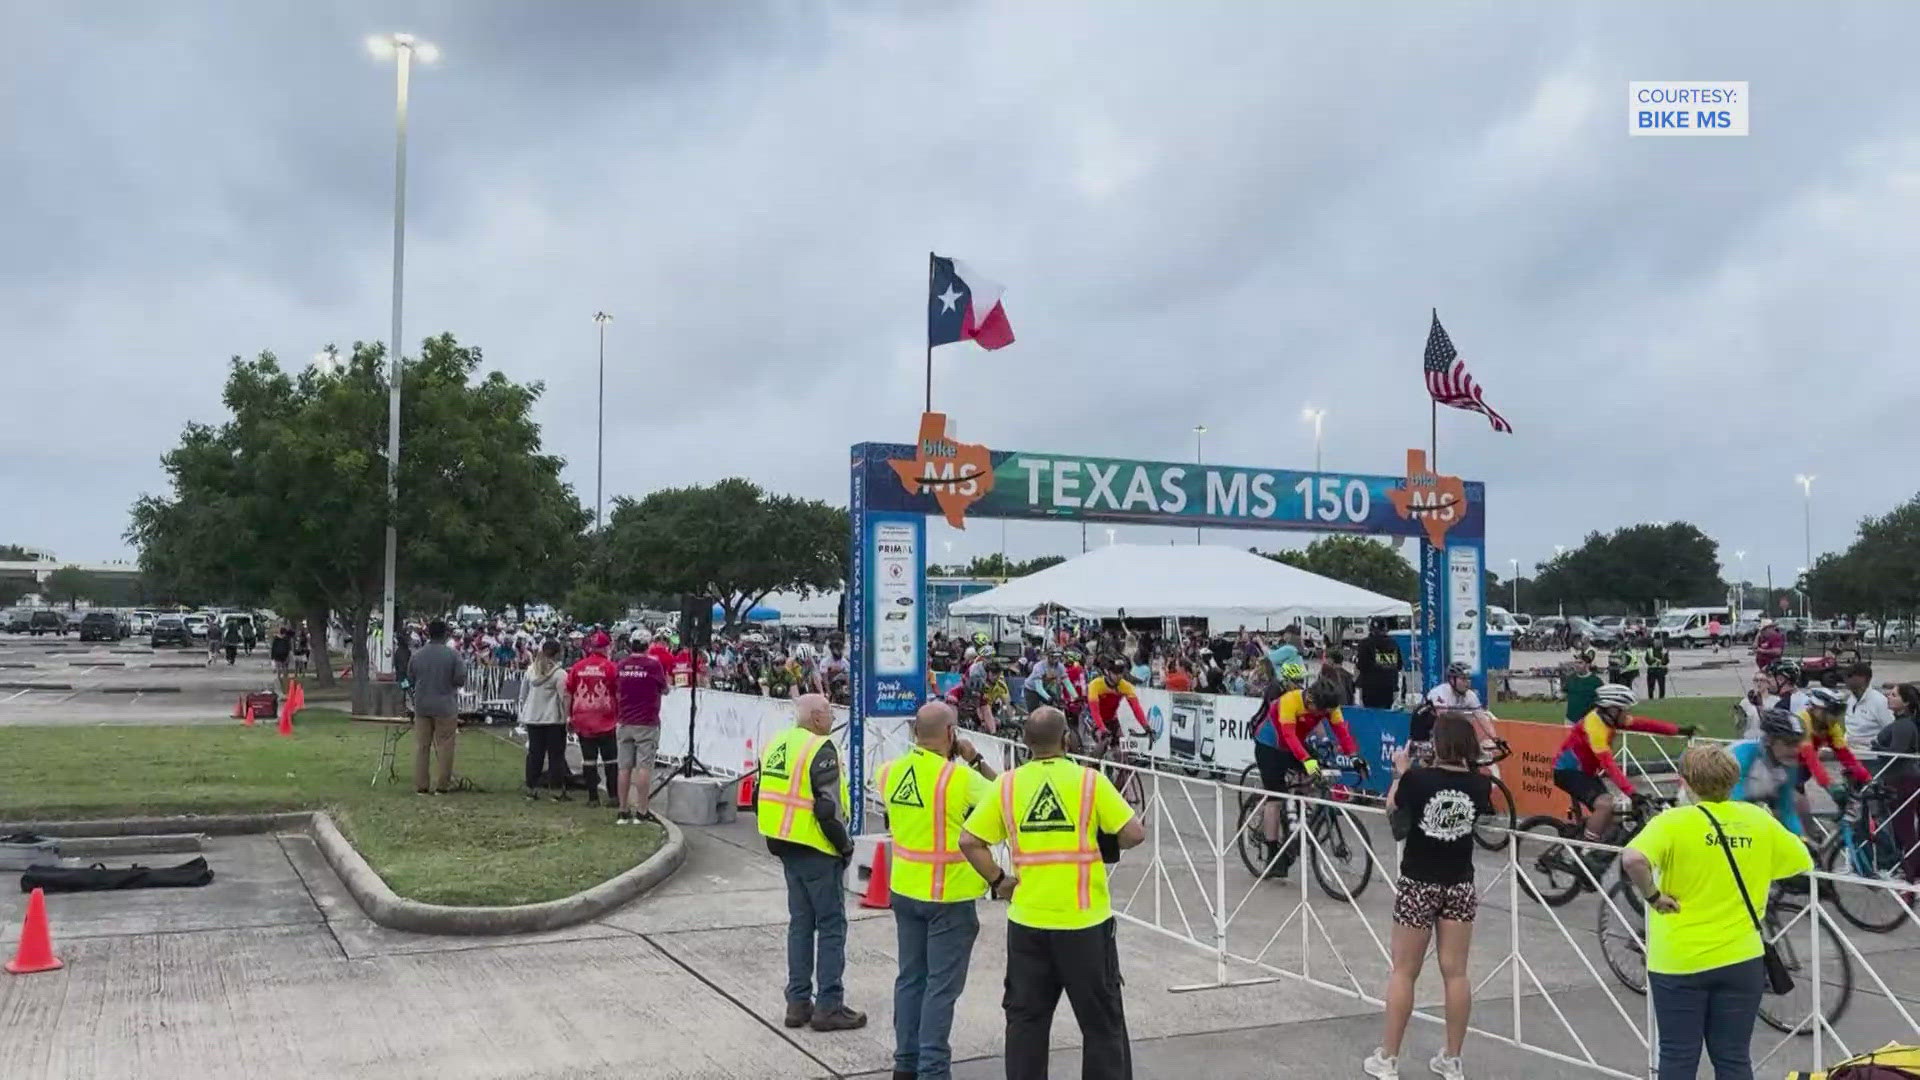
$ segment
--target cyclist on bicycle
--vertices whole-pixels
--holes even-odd
[[[1076,698],[1078,692],[1069,677],[1062,650],[1057,647],[1047,649],[1043,659],[1035,665],[1026,678],[1023,689],[1024,709],[1029,713],[1036,708],[1047,705],[1063,708]]]
[[[1772,680],[1772,692],[1778,699],[1776,703],[1791,714],[1798,714],[1807,707],[1806,691],[1799,686],[1803,671],[1796,660],[1782,658],[1767,665],[1762,671]]]
[[[948,702],[954,706],[962,722],[990,734],[997,731],[997,719],[990,701],[990,694],[998,678],[998,658],[990,653],[978,653],[970,647],[966,654],[968,663],[960,684],[947,694]]]
[[[1805,836],[1795,797],[1795,785],[1800,769],[1805,733],[1799,721],[1784,708],[1775,706],[1760,712],[1757,737],[1731,745],[1730,750],[1740,767],[1740,776],[1729,798],[1765,805],[1788,831]]]
[[[1340,709],[1344,696],[1340,684],[1324,679],[1307,688],[1289,690],[1279,696],[1258,722],[1254,732],[1255,756],[1264,790],[1275,792],[1295,791],[1322,772],[1318,761],[1304,743],[1324,719],[1331,730],[1341,751],[1353,760],[1353,770],[1363,781],[1369,773],[1368,763],[1359,755],[1356,743]],[[1262,832],[1269,846],[1279,846],[1285,814],[1284,800],[1269,799],[1262,806]],[[1269,867],[1269,876],[1286,877],[1293,855],[1284,852]]]
[[[1486,710],[1471,683],[1472,675],[1470,667],[1465,663],[1455,662],[1448,667],[1445,680],[1427,693],[1425,701],[1439,711],[1463,713],[1470,719],[1484,751],[1499,741],[1491,713]]]
[[[1597,843],[1608,834],[1616,809],[1623,809],[1636,791],[1614,756],[1614,746],[1622,730],[1649,734],[1691,736],[1695,730],[1692,726],[1678,726],[1651,718],[1630,716],[1628,712],[1638,701],[1636,692],[1624,684],[1606,684],[1596,689],[1596,708],[1571,727],[1554,764],[1554,785],[1569,794],[1577,805],[1589,809],[1582,838]],[[1609,800],[1603,776],[1612,782],[1619,795]]]
[[[1122,699],[1128,704],[1143,736],[1151,734],[1145,714],[1133,685],[1127,678],[1127,664],[1123,658],[1111,657],[1105,661],[1105,673],[1094,678],[1088,685],[1086,697],[1090,707],[1089,715],[1096,741],[1106,743],[1118,742],[1120,735],[1118,712]]]
[[[1081,653],[1076,650],[1068,650],[1065,655],[1065,670],[1067,679],[1081,700],[1085,699],[1087,680]]]

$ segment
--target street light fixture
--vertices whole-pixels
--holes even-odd
[[[1302,410],[1302,417],[1313,424],[1314,432],[1315,456],[1315,472],[1320,473],[1322,462],[1322,447],[1323,421],[1326,414],[1326,409],[1309,407]]]
[[[594,313],[593,319],[598,327],[599,349],[596,457],[596,507],[595,524],[597,533],[602,531],[604,455],[604,406],[605,336],[607,324],[613,321],[613,316],[603,311]]]
[[[1196,424],[1193,429],[1196,440],[1196,467],[1204,467],[1204,459],[1202,449],[1202,439],[1208,428],[1203,424]],[[1203,527],[1196,526],[1196,544],[1203,543]]]
[[[1512,580],[1512,599],[1513,605],[1512,612],[1518,612],[1520,607],[1518,603],[1519,562],[1517,558],[1509,558],[1509,562],[1512,568],[1513,575]]]
[[[1796,476],[1795,481],[1802,487],[1804,498],[1805,550],[1807,564],[1811,566],[1813,562],[1811,543],[1811,490],[1814,482],[1817,477],[1813,474],[1801,474]]]
[[[1112,528],[1108,528],[1104,530],[1107,534],[1109,546],[1113,546],[1115,542],[1116,530]]]

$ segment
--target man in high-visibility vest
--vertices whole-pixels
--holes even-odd
[[[855,847],[846,829],[847,786],[830,733],[833,719],[830,703],[822,694],[806,694],[795,700],[796,725],[772,738],[761,757],[756,795],[756,819],[770,852],[782,861],[789,904],[785,1027],[811,1026],[816,1032],[863,1028],[867,1015],[845,1007],[843,980],[847,926],[842,879]]]
[[[1061,992],[1067,992],[1082,1034],[1083,1076],[1131,1080],[1131,1055],[1123,1008],[1115,926],[1102,850],[1111,836],[1111,857],[1145,840],[1145,829],[1111,781],[1065,757],[1066,720],[1057,708],[1043,707],[1031,713],[1024,730],[1032,760],[997,780],[993,795],[970,814],[959,844],[970,865],[987,881],[995,898],[1010,898],[1004,1005],[1007,1018],[1004,1065],[1006,1080],[1044,1080],[1048,1073],[1049,1033]],[[990,845],[1006,841],[1014,869],[1005,872],[995,862]]]
[[[963,824],[975,807],[993,797],[994,771],[955,729],[956,712],[944,702],[935,700],[920,707],[913,721],[914,749],[879,769],[875,786],[885,804],[891,843],[891,907],[896,922],[899,970],[894,992],[895,1055],[894,1080],[946,1080],[950,1075],[950,1035],[956,1001],[964,989],[979,924],[975,901],[988,893],[985,880],[959,851]]]

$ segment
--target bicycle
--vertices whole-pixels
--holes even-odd
[[[1290,826],[1279,842],[1268,842],[1263,831],[1263,808],[1273,796],[1249,791],[1243,793],[1237,823],[1236,846],[1244,864],[1254,877],[1262,878],[1292,844],[1306,844],[1306,837],[1297,835],[1303,824],[1313,841],[1310,861],[1315,879],[1329,896],[1343,900],[1358,897],[1370,883],[1374,867],[1371,838],[1364,824],[1356,816],[1322,802],[1308,803],[1303,814],[1282,821]],[[1348,801],[1353,794],[1326,775],[1329,769],[1350,769],[1353,760],[1340,755],[1321,759],[1324,769],[1309,784],[1323,800]],[[1257,766],[1249,765],[1239,774],[1239,785],[1243,790],[1261,787]]]
[[[1576,803],[1564,817],[1532,815],[1517,826],[1523,849],[1516,853],[1518,865],[1524,870],[1530,867],[1538,877],[1527,875],[1521,881],[1530,895],[1551,907],[1564,906],[1585,890],[1597,890],[1596,882],[1617,857],[1619,848],[1636,836],[1646,822],[1673,803],[1671,799],[1643,794],[1634,794],[1629,809],[1616,814],[1607,834],[1598,841],[1606,847],[1601,852],[1581,855],[1578,850],[1558,841],[1580,838],[1584,823]]]
[[[1137,812],[1143,811],[1147,803],[1140,767],[1130,767],[1131,749],[1123,744],[1132,737],[1111,736],[1097,730],[1094,735],[1097,749],[1093,757],[1100,769],[1114,785],[1128,804]]]
[[[1823,985],[1821,989],[1822,1016],[1829,1026],[1836,1024],[1849,1005],[1854,980],[1851,959],[1831,922],[1808,910],[1806,898],[1790,893],[1778,882],[1771,884],[1762,923],[1766,937],[1794,977],[1794,989],[1785,995],[1766,994],[1761,998],[1760,1017],[1772,1028],[1786,1034],[1811,1036],[1813,1029],[1811,949],[1803,936],[1792,933],[1803,914],[1820,920]],[[1598,910],[1597,927],[1603,958],[1618,980],[1634,994],[1647,994],[1645,907],[1638,891],[1624,879],[1615,882]]]
[[[1510,789],[1497,774],[1487,772],[1490,783],[1489,799],[1494,814],[1478,816],[1473,834],[1474,840],[1482,849],[1492,852],[1503,851],[1511,841],[1512,834],[1516,827],[1516,805]],[[1493,755],[1476,761],[1476,770],[1489,769],[1511,756],[1512,750],[1505,740],[1495,740]]]
[[[1901,850],[1890,825],[1893,795],[1876,781],[1860,789],[1838,808],[1838,827],[1821,846],[1818,856],[1820,868],[1829,873],[1891,883],[1903,883]],[[1892,888],[1833,882],[1825,884],[1838,911],[1849,923],[1868,932],[1887,933],[1906,922],[1908,903]]]

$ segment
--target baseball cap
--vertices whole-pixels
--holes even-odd
[[[587,639],[586,645],[590,649],[607,649],[610,645],[610,637],[603,631],[595,630]]]

